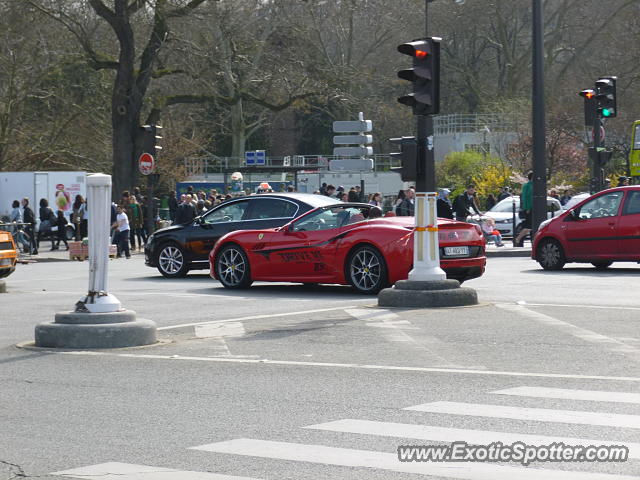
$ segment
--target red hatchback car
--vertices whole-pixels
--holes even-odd
[[[227,288],[246,288],[254,281],[349,284],[362,293],[375,293],[400,279],[406,279],[413,263],[413,241],[414,217],[398,217],[380,218],[381,209],[363,204],[337,204],[317,208],[301,216],[284,226],[276,229],[236,231],[221,237],[210,254],[211,276],[217,279]],[[485,242],[478,225],[444,219],[438,219],[441,266],[449,278],[463,281],[481,276],[486,265]]]
[[[614,261],[640,262],[640,186],[629,186],[610,189],[599,192],[579,203],[559,216],[542,223],[535,237],[532,249],[532,256],[545,270],[559,270],[568,262],[592,263],[598,269],[608,268]]]

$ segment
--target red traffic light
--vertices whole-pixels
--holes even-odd
[[[429,54],[430,49],[430,45],[428,40],[418,40],[416,41],[410,42],[399,45],[397,48],[399,52],[408,55],[415,57],[418,59],[425,59]]]
[[[587,99],[591,99],[595,97],[595,91],[592,89],[586,89],[579,92],[579,95]]]

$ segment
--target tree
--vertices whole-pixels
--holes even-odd
[[[145,0],[112,0],[109,7],[101,0],[87,0],[95,14],[107,23],[117,41],[118,49],[115,55],[96,49],[95,31],[88,28],[93,18],[74,2],[65,3],[43,0],[30,0],[38,9],[62,23],[78,40],[90,65],[97,70],[107,69],[115,72],[111,101],[112,150],[113,162],[113,189],[114,195],[137,184],[137,159],[141,151],[143,134],[140,127],[146,97],[152,78],[177,72],[165,68],[162,73],[154,71],[159,52],[169,36],[171,20],[189,15],[206,0],[173,1],[167,0],[157,0],[153,3]],[[145,17],[148,37],[140,55],[137,55],[136,30],[132,21],[136,15]],[[146,119],[146,123],[157,123],[161,112],[154,108]]]

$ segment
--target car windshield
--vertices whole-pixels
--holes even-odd
[[[369,207],[350,207],[334,206],[330,207],[321,208],[304,217],[292,225],[292,231],[312,231],[333,229],[338,228],[365,220],[368,216],[369,211]]]
[[[489,211],[494,212],[502,213],[507,212],[512,212],[512,204],[513,202],[511,198],[500,202],[490,209]],[[519,206],[519,199],[517,196],[515,199],[516,207],[516,211]]]

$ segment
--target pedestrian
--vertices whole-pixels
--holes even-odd
[[[358,199],[355,201],[360,202],[364,202],[363,193],[361,190],[361,186],[359,185],[354,186]]]
[[[551,189],[549,193],[549,196],[560,201],[560,198],[557,192],[557,190],[553,189]]]
[[[207,212],[206,204],[205,200],[199,199],[201,200],[198,200],[196,208],[196,216],[198,216],[202,215]]]
[[[72,222],[74,226],[75,234],[75,240],[80,241],[84,236],[82,233],[82,222],[83,224],[86,208],[83,196],[79,194],[75,197],[72,209]]]
[[[621,176],[618,178],[618,182],[617,187],[623,186],[627,186],[630,184],[630,180],[629,177],[625,176]]]
[[[358,202],[361,200],[360,199],[359,195],[356,190],[355,187],[351,187],[349,191],[348,192],[348,201],[351,202]]]
[[[286,188],[286,192],[289,193],[295,193],[296,191],[295,186],[293,185],[288,185]]]
[[[190,223],[196,216],[196,210],[192,203],[189,195],[184,195],[181,197],[183,202],[179,205],[176,217],[176,224],[183,224]]]
[[[533,173],[529,172],[527,176],[528,182],[523,185],[520,197],[520,217],[524,219],[521,224],[522,228],[520,232],[514,241],[514,246],[522,247],[524,239],[531,231],[532,227],[533,190],[533,183],[532,181]]]
[[[56,220],[55,212],[49,207],[48,200],[42,197],[38,205],[40,206],[39,211],[40,226],[39,227],[37,243],[37,248],[39,249],[40,240],[47,234],[49,234],[52,243],[51,250],[55,250],[54,237],[51,230]]]
[[[406,197],[406,193],[405,190],[400,190],[398,193],[396,201],[393,209],[396,215],[398,215],[398,209]]]
[[[329,197],[333,197],[336,193],[336,188],[334,185],[330,184],[326,186],[324,193],[325,196]]]
[[[27,235],[29,235],[31,243],[30,250],[31,248],[31,254],[36,255],[38,254],[36,235],[35,233],[36,219],[35,215],[33,211],[29,206],[29,198],[25,196],[22,200],[23,214],[23,222],[27,225],[25,229]]]
[[[54,226],[52,228],[52,237],[55,236],[56,240],[55,247],[56,251],[59,247],[60,241],[64,243],[66,250],[69,250],[69,246],[66,237],[66,227],[68,223],[63,210],[58,210]]]
[[[337,199],[343,202],[349,202],[349,200],[348,193],[347,193],[343,191],[338,193],[337,194]]]
[[[488,194],[486,201],[486,210],[490,210],[494,207],[497,202],[496,199],[493,194]]]
[[[172,223],[172,224],[175,223],[177,211],[179,206],[178,201],[176,196],[176,192],[172,190],[169,194],[168,209],[169,207],[169,216]]]
[[[437,217],[444,218],[453,219],[453,212],[450,201],[449,196],[451,190],[444,188],[438,192],[438,198],[436,203],[437,213]]]
[[[464,192],[457,196],[454,201],[452,208],[458,221],[466,221],[467,217],[473,214],[472,211],[475,211],[476,214],[480,215],[480,211],[477,205],[474,197],[476,193],[474,184],[469,184]]]
[[[571,197],[569,194],[569,190],[564,189],[563,194],[560,198],[560,202],[562,206],[566,205],[571,198]]]
[[[138,204],[142,204],[143,202],[143,197],[140,191],[140,188],[138,187],[134,187],[133,191],[133,195],[138,203]]]
[[[405,193],[406,195],[404,199],[397,208],[397,216],[414,216],[415,212],[415,192],[412,188],[408,188]]]
[[[117,239],[116,243],[117,247],[117,257],[122,258],[123,251],[127,259],[131,257],[129,246],[130,227],[127,215],[122,205],[117,205],[117,211],[116,222],[112,225],[116,230],[116,235]]]
[[[502,242],[502,237],[500,233],[496,228],[495,221],[492,217],[486,217],[481,223],[481,228],[483,232],[485,238],[487,242],[492,242],[498,247],[503,247],[504,245]]]
[[[510,187],[506,186],[503,186],[499,195],[498,196],[497,201],[499,202],[503,200],[512,196]]]
[[[369,199],[369,204],[372,205],[376,206],[382,209],[383,205],[383,201],[381,192],[377,192],[373,194],[372,194]]]
[[[318,194],[325,195],[326,193],[327,183],[323,182],[319,190],[320,193]]]
[[[138,249],[141,250],[146,242],[146,236],[144,230],[144,210],[140,204],[139,204],[135,195],[129,195],[129,204],[125,206],[125,212],[127,215],[129,224],[131,249],[134,251],[136,250],[136,239],[137,241]]]
[[[10,214],[9,221],[9,222],[14,223],[22,223],[22,219],[23,217],[22,212],[20,208],[20,203],[17,199],[12,202],[12,210]]]

